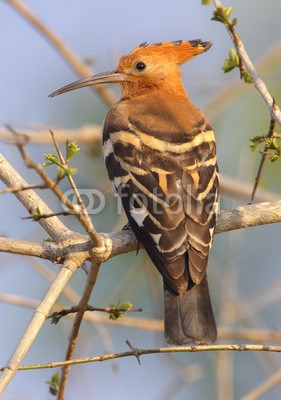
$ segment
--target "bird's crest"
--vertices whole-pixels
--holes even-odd
[[[180,40],[169,42],[165,42],[153,44],[149,44],[145,42],[141,44],[129,53],[127,57],[129,58],[139,56],[155,57],[164,58],[174,62],[179,65],[191,59],[195,56],[199,54],[208,50],[212,46],[212,42],[204,42],[200,39],[198,40],[184,41]]]

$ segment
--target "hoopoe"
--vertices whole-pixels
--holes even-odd
[[[214,133],[207,119],[202,112],[191,103],[182,83],[179,65],[210,48],[212,43],[199,40],[179,41],[151,44],[143,43],[128,54],[121,57],[117,69],[113,71],[91,76],[68,85],[52,93],[51,97],[86,86],[108,83],[118,83],[121,87],[121,98],[106,116],[103,128],[103,150],[109,177],[121,198],[130,225],[137,238],[143,245],[152,261],[164,278],[165,336],[168,343],[178,345],[190,343],[207,344],[216,340],[217,332],[209,294],[206,272],[208,258],[216,221],[219,181]]]

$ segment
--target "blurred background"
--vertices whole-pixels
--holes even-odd
[[[95,73],[114,69],[121,55],[127,53],[142,42],[200,39],[214,42],[212,49],[182,67],[183,80],[192,101],[206,112],[216,133],[220,171],[226,178],[239,179],[251,190],[260,160],[259,152],[251,153],[249,138],[267,133],[269,126],[269,112],[253,86],[240,82],[238,69],[226,75],[220,69],[232,44],[223,24],[212,21],[213,5],[203,6],[200,0],[144,1],[109,0],[97,1],[60,0],[56,2],[30,0],[24,2],[37,16],[39,20],[55,33],[82,59],[90,63]],[[50,92],[79,78],[54,47],[14,9],[10,0],[0,3],[1,62],[0,67],[0,150],[29,183],[41,182],[35,173],[26,169],[16,148],[7,141],[4,124],[9,123],[26,133],[44,129],[79,128],[86,124],[101,124],[108,108],[98,95],[88,88],[51,99],[47,97]],[[281,366],[280,354],[240,353],[214,353],[157,355],[143,356],[141,366],[132,358],[72,367],[65,399],[119,399],[178,400],[190,398],[196,400],[255,399],[249,393],[277,373]],[[208,272],[212,300],[221,335],[220,343],[256,343],[268,333],[266,343],[280,341],[281,317],[280,224],[216,235],[212,249]],[[161,278],[143,251],[117,257],[102,265],[90,304],[103,308],[127,300],[144,310],[141,314],[129,314],[123,322],[115,323],[99,317],[83,322],[75,354],[77,358],[127,350],[126,339],[139,349],[166,345],[160,328],[163,315]],[[2,318],[0,333],[0,365],[4,366],[17,344],[29,321],[38,301],[43,297],[58,266],[25,257],[2,254],[0,260],[0,310]],[[233,16],[238,18],[237,30],[272,95],[281,103],[281,35],[280,26],[281,4],[279,0],[272,0],[265,4],[264,0],[224,1],[224,6],[234,6]],[[96,229],[102,232],[118,230],[126,223],[125,217],[116,214],[116,205],[103,163],[99,140],[84,144],[78,141],[82,151],[74,158],[74,166],[79,169],[74,179],[80,189],[100,189],[107,200],[103,211],[93,216]],[[63,360],[72,324],[72,318],[65,318],[57,325],[45,324],[24,361],[29,364]],[[46,234],[37,223],[19,219],[28,213],[11,194],[0,195],[1,219],[0,235],[38,241],[45,240]],[[54,370],[39,370],[18,373],[3,395],[4,400],[46,400],[52,398],[45,382],[54,374]],[[273,163],[266,161],[258,194],[261,198],[278,198],[280,193],[280,161]],[[79,269],[69,283],[71,289],[59,298],[58,305],[68,307],[78,302],[86,280],[85,273]],[[27,148],[33,159],[42,164],[45,153],[54,152],[51,138],[47,144],[30,143]],[[249,203],[250,196],[236,196],[230,191],[227,196],[222,192],[220,208],[228,208]],[[266,400],[281,398],[281,377],[260,397]],[[41,195],[55,211],[60,211],[60,203],[51,195],[41,191]],[[72,217],[62,217],[65,224],[72,229],[84,232]],[[19,297],[8,299],[7,295],[20,296],[21,307],[9,304]],[[139,329],[124,325],[136,326],[135,318],[140,320]],[[68,190],[68,182],[62,182],[62,188]],[[113,93],[118,97],[118,91],[113,88]],[[56,172],[49,167],[50,175]]]

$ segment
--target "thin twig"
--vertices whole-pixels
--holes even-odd
[[[101,244],[101,240],[100,237],[95,230],[94,226],[85,206],[85,205],[80,195],[74,180],[71,174],[66,174],[67,177],[72,188],[74,192],[78,203],[80,207],[81,212],[83,216],[83,226],[86,230],[86,231],[93,242],[95,246],[99,246]],[[63,155],[58,145],[54,132],[50,129],[50,133],[57,152],[61,161],[62,165],[63,168],[67,169],[68,167],[65,160]]]
[[[39,221],[41,219],[45,219],[50,218],[56,216],[68,216],[73,215],[73,212],[61,211],[63,212],[59,212],[47,214],[40,214],[40,216],[33,217],[35,216],[33,215],[26,217],[21,217],[22,220],[27,220],[31,219],[32,220]]]
[[[57,137],[56,138],[58,143],[64,143],[68,140],[74,140],[82,144],[88,144],[101,143],[101,126],[93,124],[91,125],[85,125],[78,128],[72,129],[64,129],[59,127],[55,127]],[[45,128],[40,126],[36,129],[32,128],[28,130],[28,134],[24,131],[17,129],[17,132],[22,135],[27,135],[29,143],[40,144],[50,144],[51,141],[49,128]],[[0,129],[0,139],[9,141],[11,137],[10,133],[5,129]]]
[[[258,185],[260,180],[263,167],[265,162],[268,149],[268,146],[265,145],[264,151],[262,152],[261,159],[258,170],[257,175],[255,179],[255,182],[251,196],[251,202],[253,202]],[[276,121],[272,115],[271,117],[270,124],[268,133],[266,134],[264,138],[269,138],[273,136],[275,128],[276,122]],[[272,110],[275,110],[276,106],[275,98],[273,98]]]
[[[122,315],[121,313],[134,312],[142,312],[142,308],[133,309],[129,309],[116,306],[117,307],[109,307],[103,308],[95,307],[88,305],[85,310],[86,313],[86,311],[95,312],[100,312],[110,314],[118,312]],[[57,321],[61,318],[70,314],[76,313],[80,311],[79,306],[74,306],[68,309],[63,309],[60,311],[56,311],[49,315],[48,318],[49,319],[55,320],[57,324]]]
[[[34,185],[29,185],[21,187],[12,187],[0,190],[0,194],[11,193],[15,193],[21,191],[27,190],[30,189],[46,189],[47,187],[47,185],[45,184],[32,184]]]
[[[33,317],[17,347],[0,378],[0,395],[13,377],[22,361],[42,326],[53,305],[63,288],[74,272],[88,257],[90,253],[84,252],[77,252],[68,256],[52,284],[46,294],[40,305],[35,312]],[[64,243],[64,240],[71,247],[73,238],[76,240],[80,239],[84,240],[83,236],[67,229],[63,223],[56,217],[45,219],[38,221],[54,241]],[[27,184],[9,163],[0,154],[0,178],[8,187],[27,186]],[[17,192],[14,194],[19,200],[28,210],[35,211],[38,207],[45,213],[51,213],[50,208],[37,196],[35,192],[30,189],[25,191]]]
[[[246,341],[260,343],[281,343],[281,332],[278,330],[273,330],[250,328],[243,328],[237,329],[220,326],[218,328],[218,340],[233,340]],[[114,325],[120,325],[129,329],[137,329],[145,331],[163,332],[163,321],[155,319],[139,318],[128,317],[114,321]],[[23,296],[0,293],[0,302],[11,305],[30,309],[34,310],[40,305],[40,301],[28,298]],[[102,316],[97,317],[97,314],[87,313],[83,318],[95,325],[96,328],[99,323],[112,326],[113,322],[108,317]],[[62,293],[68,299],[73,303],[78,298],[77,294],[73,292],[73,289],[66,285]],[[49,272],[51,280],[53,280],[55,275]],[[131,311],[132,312],[142,310],[140,309],[132,309],[125,312]],[[105,309],[92,308],[98,311],[104,311]],[[58,306],[54,306],[53,309],[58,310]],[[70,313],[66,316],[73,318]],[[77,305],[72,308],[76,309]],[[57,314],[55,310],[53,314]],[[51,314],[48,318],[52,318]],[[59,314],[62,312],[58,311]]]
[[[246,182],[239,179],[233,178],[220,174],[220,195],[223,196],[229,197],[232,199],[235,197],[243,199],[248,200],[251,195],[252,191],[252,185]],[[272,192],[268,190],[264,189],[260,189],[256,194],[255,198],[257,202],[276,201],[280,199],[280,194]]]
[[[65,285],[82,261],[76,255],[75,261],[68,259],[58,273],[54,281],[50,287],[40,305],[36,310],[33,317],[21,339],[15,351],[4,369],[0,379],[0,394],[2,394],[4,390],[11,380],[17,371],[23,359],[37,335],[46,319],[52,307]]]
[[[87,77],[93,74],[93,71],[87,67],[87,65],[78,58],[78,57],[62,40],[49,29],[39,20],[35,14],[18,0],[8,0],[7,2],[22,16],[41,33],[44,38],[50,43],[67,62],[72,68],[76,73],[82,77]],[[102,85],[99,85],[91,88],[97,92],[106,104],[111,107],[116,102],[115,98],[110,90]]]
[[[222,113],[237,97],[245,92],[249,89],[249,86],[241,83],[239,80],[233,80],[229,81],[219,89],[209,103],[204,108],[206,113],[210,119],[214,119],[218,115]],[[263,77],[267,77],[280,63],[281,57],[281,41],[280,39],[275,42],[273,46],[266,50],[262,55],[255,63],[257,69]]]
[[[281,371],[279,368],[278,371],[252,390],[247,394],[239,399],[242,400],[255,400],[259,398],[264,394],[270,390],[275,386],[279,384],[280,384],[281,378]]]
[[[24,191],[15,192],[14,194],[27,210],[31,213],[35,212],[38,207],[43,214],[51,214],[52,211],[47,205],[33,190],[29,189]],[[11,165],[1,154],[0,157],[0,179],[9,187],[25,187],[29,185],[27,183]],[[43,219],[38,222],[54,241],[60,241],[61,238],[66,235],[71,234],[71,231],[64,225],[60,219],[56,217],[54,217],[47,219]]]
[[[114,352],[114,347],[111,338],[107,329],[106,325],[108,321],[112,323],[109,319],[105,317],[101,314],[95,313],[86,313],[83,318],[84,321],[90,322],[97,333],[103,344],[106,352]],[[29,258],[29,262],[33,267],[42,277],[52,283],[56,275],[52,271],[33,258]],[[71,287],[67,284],[62,290],[61,295],[65,297],[70,303],[74,305],[79,303],[81,296]],[[56,305],[52,311],[58,311]],[[112,365],[116,365],[114,361]]]
[[[74,211],[73,215],[77,218],[83,227],[90,237],[93,242],[94,246],[99,247],[102,243],[102,239],[100,235],[96,232],[91,222],[90,218],[88,218],[77,210],[78,207],[73,204],[64,194],[58,186],[58,180],[53,181],[47,174],[42,166],[32,160],[25,149],[23,141],[21,139],[21,135],[10,125],[6,125],[7,129],[12,133],[13,133],[16,139],[16,144],[24,161],[27,168],[31,168],[35,170],[39,175],[43,181],[48,187],[57,197],[63,204],[67,206],[69,210],[73,210]],[[52,214],[50,213],[45,213],[37,206],[34,211],[38,208],[42,214]],[[79,210],[80,212],[80,205]]]
[[[254,344],[222,344],[218,345],[206,345],[188,346],[166,347],[147,349],[137,349],[139,356],[154,354],[183,353],[211,352],[224,351],[234,351],[243,352],[247,351],[254,352],[262,352],[281,353],[281,346],[264,345]],[[105,354],[88,358],[76,359],[65,361],[53,362],[45,364],[39,364],[22,366],[17,370],[29,370],[53,368],[76,365],[88,363],[101,362],[119,358],[123,358],[135,356],[135,350],[111,354]],[[1,367],[0,371],[4,369]]]
[[[234,38],[233,33],[233,29],[229,29],[229,25],[225,25],[233,41],[236,48],[238,54],[243,63],[244,67],[246,68],[250,75],[253,81],[254,85],[262,97],[266,104],[273,118],[277,121],[280,126],[281,124],[281,113],[280,109],[276,106],[274,110],[272,107],[273,99],[268,90],[265,84],[258,74],[256,69],[250,59],[240,38],[237,34]],[[224,8],[220,0],[212,0],[216,8]]]
[[[70,360],[73,354],[76,344],[78,337],[79,330],[83,319],[84,313],[86,312],[91,294],[96,281],[100,266],[100,264],[92,263],[87,279],[87,282],[85,287],[80,301],[78,305],[79,309],[75,317],[71,333],[69,339],[69,343],[68,348],[66,354],[66,361]],[[60,387],[58,395],[58,400],[63,400],[66,383],[70,370],[70,365],[67,365],[62,368],[61,380]]]

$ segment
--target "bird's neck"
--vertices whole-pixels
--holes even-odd
[[[142,84],[135,84],[123,85],[121,89],[121,100],[127,100],[135,98],[142,96],[155,96],[155,100],[156,102],[158,97],[177,96],[184,97],[189,103],[189,99],[185,89],[181,81],[174,82],[167,79],[159,84],[150,84],[149,82]]]

